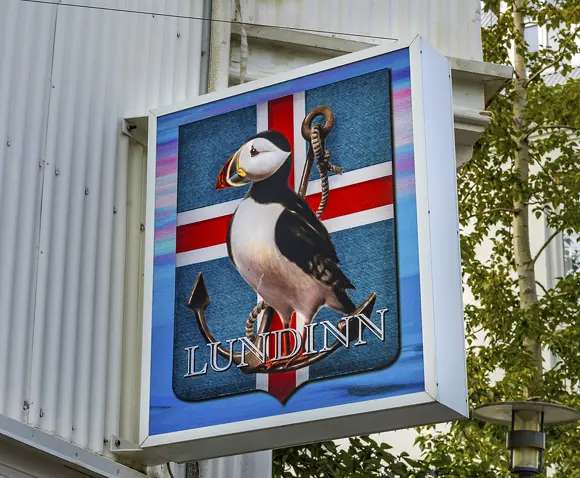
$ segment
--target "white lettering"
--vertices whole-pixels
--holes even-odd
[[[314,347],[314,327],[316,327],[317,323],[311,323],[304,326],[305,334],[305,350],[304,355],[311,355],[317,353]]]
[[[324,329],[323,343],[324,345],[320,352],[328,351],[332,348],[328,346],[328,333],[330,332],[341,344],[347,348],[349,348],[350,343],[349,330],[349,322],[353,317],[346,317],[343,318],[345,325],[346,334],[344,334],[336,327],[332,323],[328,321],[324,321],[320,322]]]
[[[260,334],[257,341],[252,342],[247,337],[225,340],[224,357],[220,365],[219,355],[222,342],[207,343],[210,349],[210,362],[203,364],[199,370],[195,369],[201,365],[196,363],[196,352],[199,346],[193,346],[185,348],[187,355],[187,372],[184,376],[185,378],[207,374],[209,365],[214,372],[224,372],[230,369],[234,361],[234,343],[239,340],[241,347],[241,360],[237,367],[246,367],[250,365],[246,360],[250,353],[262,364],[272,361],[288,360],[298,355],[304,345],[304,356],[314,355],[323,352],[331,351],[337,343],[349,349],[352,338],[349,326],[351,320],[358,320],[358,337],[354,344],[356,346],[367,345],[362,333],[367,329],[381,341],[385,342],[385,314],[390,310],[387,308],[376,311],[380,318],[380,324],[376,324],[368,317],[363,314],[342,318],[339,324],[344,325],[344,329],[340,326],[336,326],[328,320],[317,323],[312,323],[305,325],[303,335],[293,328],[288,328],[270,333]],[[323,346],[318,352],[315,347],[315,329],[320,324],[323,329]],[[268,357],[268,352],[270,336],[272,336],[275,346],[273,357]],[[329,345],[330,336],[335,337],[333,343]],[[292,335],[295,343],[290,347]],[[257,365],[251,359],[252,366]]]
[[[211,363],[211,367],[214,371],[218,372],[222,372],[228,370],[232,364],[233,360],[233,344],[235,341],[235,339],[230,339],[225,342],[229,345],[229,349],[228,353],[229,355],[229,360],[226,366],[222,367],[218,366],[218,348],[222,342],[214,342],[207,344],[210,348]]]
[[[199,348],[198,346],[186,347],[185,349],[188,355],[187,356],[187,367],[188,373],[184,375],[184,378],[200,375],[206,374],[208,367],[207,362],[200,371],[195,371],[195,351]]]
[[[266,354],[268,339],[268,334],[264,334],[263,340],[261,342],[261,349],[259,348],[246,337],[243,337],[236,339],[241,343],[242,347],[241,353],[243,358],[238,366],[238,368],[244,367],[249,365],[245,360],[247,350],[254,355],[262,364],[266,362]]]
[[[282,330],[271,333],[275,336],[276,343],[275,357],[271,360],[275,361],[283,359],[288,359],[292,358],[297,355],[302,345],[302,335],[295,330],[291,328],[287,328]],[[295,341],[293,350],[287,355],[283,355],[282,340],[283,334],[289,334],[294,335]]]
[[[380,316],[380,328],[376,325],[368,318],[364,314],[360,314],[356,316],[359,322],[359,335],[358,340],[353,344],[356,346],[364,345],[368,343],[363,339],[364,326],[368,329],[377,337],[382,341],[384,341],[385,318],[385,314],[390,309],[386,308],[387,309],[378,310],[377,312]]]

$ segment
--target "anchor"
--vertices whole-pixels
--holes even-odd
[[[201,271],[197,276],[186,306],[195,314],[198,327],[207,344],[214,344],[218,354],[237,365],[244,374],[267,373],[283,373],[309,366],[325,358],[343,345],[338,339],[324,350],[310,354],[304,354],[267,363],[262,362],[254,352],[248,350],[243,356],[241,352],[230,352],[215,338],[208,325],[205,312],[211,301]],[[302,175],[298,195],[305,196],[315,159],[320,172],[322,191],[320,203],[315,215],[320,219],[325,209],[329,195],[328,171],[342,174],[342,169],[330,163],[330,153],[325,146],[325,141],[334,126],[334,114],[328,106],[320,106],[313,109],[303,120],[301,131],[303,137],[310,145]],[[246,326],[246,337],[256,349],[267,355],[268,343],[268,336],[275,313],[274,309],[262,301],[253,309],[248,318]],[[373,292],[367,298],[351,315],[340,320],[337,327],[340,333],[347,336],[351,342],[358,339],[359,328],[351,318],[363,315],[368,318],[372,315],[377,295]],[[325,123],[313,125],[314,120],[322,115]],[[254,326],[261,314],[257,334],[254,334]]]

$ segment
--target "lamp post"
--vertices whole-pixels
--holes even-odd
[[[510,452],[510,471],[522,478],[531,478],[544,471],[545,426],[572,423],[580,420],[580,412],[574,409],[562,405],[542,402],[527,401],[529,402],[503,402],[486,404],[476,408],[473,413],[474,417],[495,424],[510,426],[507,436],[507,447]]]

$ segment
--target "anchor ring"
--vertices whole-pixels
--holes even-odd
[[[329,135],[334,125],[334,115],[332,110],[327,106],[318,106],[309,112],[302,122],[301,132],[304,139],[310,142],[311,136],[312,123],[316,117],[323,116],[325,121],[321,129],[321,135],[324,139]]]

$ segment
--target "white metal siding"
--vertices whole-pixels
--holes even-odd
[[[138,309],[130,305],[123,323],[125,295],[136,291],[125,289],[125,237],[139,243],[140,205],[127,204],[128,188],[140,187],[140,163],[145,162],[145,149],[120,134],[121,117],[143,115],[151,108],[199,95],[202,59],[202,21],[196,20],[24,2],[17,0],[0,0],[0,412],[102,454],[106,435],[114,432],[132,438],[135,408],[131,398],[136,387],[139,340]],[[75,4],[203,17],[204,0],[76,0]],[[139,250],[131,248],[129,258],[134,268]],[[136,280],[127,282],[134,289]]]
[[[254,23],[328,31],[396,38],[404,42],[419,34],[426,38],[437,50],[448,56],[482,61],[482,52],[480,32],[481,13],[480,0],[298,0],[242,0],[242,9],[243,21]],[[344,38],[354,40],[358,37],[346,36]],[[358,38],[369,43],[369,38]]]
[[[35,273],[37,254],[38,219],[43,173],[39,167],[43,152],[49,90],[49,75],[55,16],[54,7],[39,8],[15,0],[2,3],[0,13],[0,136],[0,381],[0,412],[21,420],[25,418],[24,406],[31,360],[31,346],[34,306]]]

